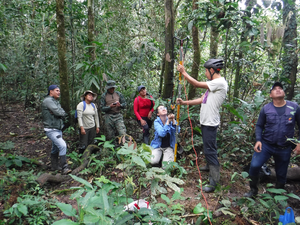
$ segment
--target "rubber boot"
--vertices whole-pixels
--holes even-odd
[[[258,193],[258,188],[257,186],[259,181],[259,177],[257,176],[250,176],[248,177],[252,180],[249,182],[250,186],[250,190],[249,192],[244,194],[244,197],[248,197],[250,198],[255,197]]]
[[[64,156],[60,156],[60,161],[62,169],[61,172],[63,175],[66,174],[70,173],[72,170],[68,168],[68,165],[66,161],[66,155],[62,155]]]
[[[54,153],[56,154],[51,154],[51,170],[53,171],[57,170],[61,170],[61,167],[59,167],[58,157],[59,153]]]
[[[201,172],[202,171],[209,171],[209,165],[207,164],[204,166],[199,168]]]
[[[84,145],[83,146],[79,146],[78,151],[79,149],[79,154],[83,154],[86,148]]]
[[[220,179],[220,165],[208,165],[209,169],[209,178],[210,184],[205,186],[204,185],[203,191],[209,193],[209,192],[213,192],[218,183]]]
[[[275,187],[277,189],[284,189],[285,183],[281,183],[277,181]]]

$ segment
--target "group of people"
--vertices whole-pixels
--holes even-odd
[[[295,123],[300,129],[300,110],[297,103],[284,100],[285,92],[281,83],[275,82],[270,91],[271,102],[262,108],[256,125],[256,142],[249,172],[250,178],[250,192],[245,194],[245,197],[255,197],[258,193],[259,171],[262,166],[273,155],[277,180],[275,188],[284,188],[289,163],[293,146],[286,138],[294,138]],[[207,164],[200,170],[209,172],[209,184],[204,187],[202,191],[209,192],[214,191],[220,179],[220,164],[218,159],[217,142],[217,132],[220,121],[220,115],[219,110],[227,95],[228,84],[220,72],[224,65],[222,59],[210,59],[204,64],[206,77],[210,81],[200,82],[188,75],[183,66],[178,64],[177,69],[189,83],[195,87],[207,90],[200,98],[189,100],[176,99],[179,105],[201,105],[200,114],[200,120],[203,142],[203,150]],[[47,136],[52,141],[51,164],[53,170],[61,169],[63,174],[70,172],[66,160],[66,144],[62,137],[63,117],[67,115],[58,102],[60,91],[58,85],[50,85],[48,89],[48,96],[44,99],[42,107],[44,128]],[[154,138],[150,144],[153,148],[151,161],[152,165],[159,164],[161,160],[166,162],[174,160],[176,125],[178,133],[180,129],[173,114],[168,114],[167,108],[163,105],[159,105],[156,109],[157,117],[154,122]],[[126,106],[126,101],[122,94],[114,89],[117,87],[115,81],[109,80],[106,86],[106,92],[102,94],[100,101],[101,111],[105,113],[104,118],[104,123],[107,133],[107,140],[114,139],[116,129],[119,135],[126,135],[126,129],[121,112]],[[98,98],[96,94],[88,90],[81,97],[82,102],[78,103],[77,110],[78,121],[80,133],[81,154],[87,146],[92,143],[99,130],[99,121],[97,107],[93,102]],[[143,142],[149,145],[149,130],[152,126],[152,117],[155,103],[152,96],[148,95],[145,86],[141,85],[138,88],[139,96],[134,99],[134,111],[138,124],[143,130]],[[300,144],[296,144],[294,152],[300,155]],[[58,156],[60,156],[60,168],[58,162]]]

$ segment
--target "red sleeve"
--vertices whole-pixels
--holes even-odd
[[[134,105],[133,103],[134,107],[134,112],[136,116],[137,119],[140,120],[141,120],[141,117],[139,113],[138,112],[138,107],[139,109],[138,104],[138,97],[136,97],[134,101]]]

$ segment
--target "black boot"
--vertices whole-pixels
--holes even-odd
[[[210,184],[205,186],[203,189],[203,191],[209,193],[209,192],[213,192],[214,191],[216,186],[220,179],[220,165],[208,165],[209,169],[209,178]]]
[[[202,171],[209,171],[209,165],[207,164],[204,166],[199,168],[201,172]]]
[[[57,170],[61,170],[61,167],[59,167],[58,157],[59,153],[54,153],[56,154],[51,154],[51,170],[53,171]]]
[[[84,146],[79,146],[78,151],[79,149],[79,154],[83,154],[86,148],[86,146],[82,145]]]
[[[60,156],[60,160],[62,169],[61,172],[63,175],[66,174],[70,173],[72,170],[68,168],[68,165],[66,161],[66,155],[62,155],[64,156]]]
[[[275,187],[277,189],[284,189],[285,183],[281,183],[277,181]]]
[[[250,176],[248,177],[252,180],[249,182],[250,186],[250,190],[249,192],[244,194],[244,197],[248,197],[250,198],[255,197],[258,193],[258,188],[257,186],[259,181],[259,177],[257,176]]]

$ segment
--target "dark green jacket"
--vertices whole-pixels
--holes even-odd
[[[48,96],[43,100],[42,107],[42,116],[44,127],[45,128],[49,128],[61,130],[63,127],[63,117],[67,115],[63,108],[62,110],[60,103],[59,102],[59,101],[54,98],[50,96]]]
[[[109,106],[106,106],[105,96],[110,93],[106,91],[107,92],[103,93],[100,99],[100,107],[102,112],[108,113],[111,109]],[[120,92],[116,91],[115,91],[119,96],[120,103],[121,107],[119,108],[124,109],[125,109],[127,105],[126,101],[124,97]]]

